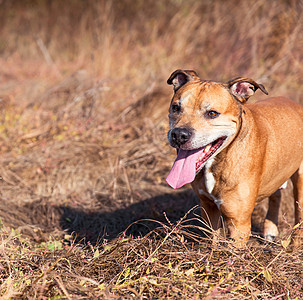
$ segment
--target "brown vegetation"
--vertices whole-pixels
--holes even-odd
[[[197,199],[188,188],[173,192],[164,182],[175,156],[166,139],[167,115],[171,89],[164,84],[170,73],[178,68],[195,69],[202,78],[224,81],[238,75],[251,77],[264,84],[271,95],[286,94],[303,104],[303,34],[302,1],[181,1],[140,1],[59,1],[38,0],[14,1],[2,0],[0,4],[0,148],[1,152],[0,177],[0,216],[1,220],[0,263],[0,295],[5,298],[120,298],[137,298],[214,299],[218,298],[243,299],[296,299],[303,298],[303,282],[302,277],[303,251],[292,252],[288,244],[292,229],[292,197],[290,187],[284,193],[280,224],[281,236],[275,243],[265,244],[259,235],[266,204],[257,207],[253,217],[254,233],[246,250],[235,250],[223,237],[215,247],[202,233]]]

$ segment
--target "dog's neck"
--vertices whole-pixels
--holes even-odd
[[[225,188],[231,189],[236,185],[239,180],[238,176],[240,168],[246,168],[239,163],[243,161],[243,157],[253,159],[253,153],[246,152],[249,147],[245,146],[252,141],[250,139],[255,139],[256,132],[250,130],[251,126],[255,122],[253,114],[249,108],[245,107],[239,117],[239,126],[237,132],[229,145],[208,162],[196,177],[192,185],[195,190],[202,192],[211,199],[216,198],[220,198]],[[239,160],[235,160],[235,156],[239,158]],[[217,188],[219,185],[220,189]]]

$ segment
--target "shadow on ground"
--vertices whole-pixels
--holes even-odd
[[[160,223],[169,224],[175,224],[182,219],[188,225],[194,225],[202,227],[200,211],[200,203],[198,198],[191,189],[188,189],[177,193],[168,193],[157,195],[122,209],[118,209],[112,212],[89,212],[69,207],[62,207],[63,212],[60,221],[60,227],[70,234],[76,234],[78,240],[89,241],[93,244],[104,239],[111,240],[124,233],[128,236],[132,235],[133,237],[143,236],[157,227],[161,227]],[[260,235],[262,231],[262,225],[265,215],[264,205],[256,206],[252,219],[252,233]],[[201,235],[201,230],[190,229],[197,232]]]
[[[199,201],[191,190],[186,190],[182,192],[170,194],[168,193],[155,196],[134,204],[122,209],[118,209],[112,212],[89,212],[69,207],[62,207],[63,212],[61,217],[60,224],[62,228],[69,233],[73,233],[77,235],[78,240],[83,239],[95,243],[103,239],[112,240],[121,234],[131,235],[135,237],[143,236],[157,227],[161,226],[159,222],[168,223],[175,223],[185,216],[187,220],[195,218],[199,218],[200,211],[199,206]],[[199,223],[199,221],[191,221],[191,223]]]
[[[123,208],[116,209],[112,209],[112,211],[92,210],[85,209],[68,205],[59,205],[51,202],[51,199],[44,198],[18,207],[14,204],[2,202],[0,205],[0,217],[7,226],[17,229],[23,233],[30,236],[38,242],[48,240],[50,235],[54,237],[62,237],[62,230],[67,234],[74,234],[79,242],[87,243],[89,240],[91,244],[101,243],[103,239],[110,240],[114,239],[124,232],[128,236],[132,235],[133,237],[143,236],[163,223],[166,224],[170,223],[174,224],[185,217],[186,224],[197,225],[201,227],[201,223],[199,201],[197,197],[190,188],[179,192],[167,193],[159,194]],[[259,235],[262,229],[260,225],[264,221],[265,212],[264,208],[257,208],[252,218],[252,231]]]

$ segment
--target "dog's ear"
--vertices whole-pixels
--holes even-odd
[[[244,78],[238,77],[227,82],[227,86],[232,94],[237,97],[238,100],[243,103],[247,101],[249,97],[253,95],[258,88],[264,93],[268,96],[268,93],[263,85],[257,83],[253,80],[248,78]]]
[[[199,78],[196,72],[192,70],[184,70],[178,69],[172,73],[167,81],[167,82],[170,86],[172,84],[174,87],[174,91],[175,91],[185,84],[190,81],[198,80]]]

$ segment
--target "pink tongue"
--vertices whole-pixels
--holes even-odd
[[[203,152],[203,148],[201,149],[189,150],[185,150],[179,149],[178,155],[169,174],[166,179],[166,181],[172,188],[176,189],[181,187],[188,183],[192,182],[194,180],[196,173],[196,162]]]

